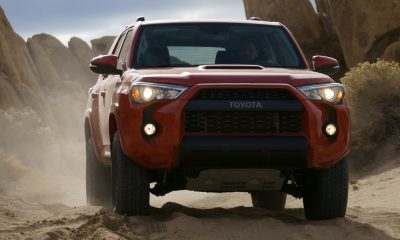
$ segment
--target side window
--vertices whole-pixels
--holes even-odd
[[[128,53],[129,48],[132,41],[133,35],[133,31],[131,30],[127,32],[125,40],[119,52],[118,61],[117,69],[122,69],[122,66]]]
[[[125,33],[121,35],[113,51],[112,50],[112,54],[118,55],[120,51],[126,35]]]

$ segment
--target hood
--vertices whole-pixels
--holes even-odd
[[[180,85],[190,87],[197,84],[230,83],[238,84],[239,83],[277,83],[288,84],[297,87],[305,85],[317,84],[334,82],[331,78],[325,75],[306,69],[269,68],[258,68],[246,69],[242,68],[216,69],[208,69],[200,67],[194,68],[164,68],[154,69],[134,70],[139,76],[136,81],[145,82]]]

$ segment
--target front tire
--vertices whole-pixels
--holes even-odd
[[[150,210],[149,201],[150,190],[149,179],[149,175],[148,170],[138,165],[123,152],[120,141],[119,134],[115,133],[113,138],[112,151],[112,187],[113,191],[112,198],[114,212],[121,214],[132,215],[148,215]]]
[[[344,217],[346,213],[348,196],[348,185],[349,179],[348,162],[345,158],[329,169],[317,170],[312,170],[307,174],[303,200],[305,215],[308,220],[319,220],[330,219],[340,217]]]
[[[273,211],[280,211],[284,210],[286,202],[287,194],[282,192],[274,191],[270,192],[252,192],[251,194],[252,202],[254,207],[262,208]]]
[[[101,165],[96,156],[94,151],[92,137],[89,137],[86,141],[86,191],[87,203],[93,205],[101,206],[107,209],[111,207],[111,169],[107,166]]]

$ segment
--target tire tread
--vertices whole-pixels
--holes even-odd
[[[306,218],[310,220],[317,220],[330,219],[338,217],[344,217],[346,213],[348,194],[348,163],[345,158],[329,169],[316,171],[314,170],[310,171],[306,183],[303,201]]]
[[[93,147],[92,137],[89,137],[86,141],[86,195],[88,204],[101,206],[107,208],[111,208],[111,171],[110,167],[105,166],[101,165],[96,157]]]
[[[122,150],[118,133],[115,133],[113,140],[112,152],[113,164],[113,174],[116,174],[115,178],[117,186],[113,197],[114,211],[120,214],[135,215],[148,215],[150,210],[149,201],[149,176],[148,171],[131,160]]]

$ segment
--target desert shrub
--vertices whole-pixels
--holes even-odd
[[[350,70],[341,80],[346,89],[347,98],[347,102],[350,109],[352,121],[352,148],[350,156],[353,166],[357,169],[381,167],[387,159],[394,158],[400,152],[398,147],[400,142],[400,67],[398,63],[379,60],[375,63],[362,63]]]

